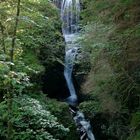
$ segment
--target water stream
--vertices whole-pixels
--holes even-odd
[[[65,57],[65,66],[64,75],[70,92],[70,96],[66,99],[66,103],[67,102],[72,105],[76,105],[78,100],[77,97],[74,86],[72,80],[72,74],[75,58],[77,53],[78,45],[76,41],[78,36],[78,26],[80,10],[80,5],[79,0],[63,0],[61,6],[61,17],[63,25],[62,24],[62,29],[66,44]]]
[[[67,84],[70,94],[70,96],[66,99],[64,100],[69,104],[70,108],[70,111],[77,126],[77,128],[80,134],[80,140],[95,140],[91,127],[90,122],[86,120],[84,114],[77,109],[78,101],[77,95],[73,84],[72,75],[73,68],[75,60],[77,53],[78,48],[80,47],[78,43],[79,31],[78,33],[79,28],[78,26],[79,22],[80,10],[80,1],[78,0],[54,0],[54,2],[61,10],[62,29],[63,35],[65,39],[66,44],[65,53],[65,65],[64,74]]]

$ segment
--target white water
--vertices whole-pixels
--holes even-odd
[[[78,35],[78,26],[80,10],[80,5],[79,0],[63,0],[61,6],[61,17],[63,25],[62,26],[62,30],[65,40],[66,44],[65,57],[65,66],[64,75],[70,92],[70,96],[66,99],[66,102],[72,105],[76,105],[77,103],[77,97],[74,86],[72,80],[72,74],[75,58],[77,53],[78,45],[76,42]]]
[[[75,89],[73,84],[72,77],[72,73],[75,60],[79,46],[78,42],[77,42],[79,34],[78,32],[78,28],[80,11],[80,4],[79,0],[54,0],[54,3],[58,6],[60,5],[60,1],[62,2],[61,4],[61,8],[59,7],[61,10],[62,29],[63,35],[65,39],[66,44],[65,55],[65,65],[64,74],[67,84],[68,88],[70,92],[70,96],[65,100],[68,104],[73,106],[73,107],[77,105],[78,101]],[[81,137],[80,135],[80,140],[95,140],[91,127],[90,122],[86,120],[84,114],[81,112],[77,110],[76,111],[72,108],[70,106],[70,110],[73,116],[73,118],[76,124],[79,129],[80,133],[82,132]]]
[[[86,132],[88,138],[86,139],[89,140],[95,140],[94,136],[92,132],[91,126],[89,121],[86,120],[84,114],[82,112],[78,111],[77,110],[76,116],[74,118],[76,124],[79,125],[79,124],[83,127],[85,132]],[[83,138],[82,136],[81,139]]]

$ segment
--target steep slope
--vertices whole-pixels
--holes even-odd
[[[91,70],[86,78],[86,82],[82,85],[83,93],[86,93],[87,101],[81,103],[81,109],[85,111],[93,121],[93,126],[97,134],[97,139],[111,139],[126,140],[130,136],[130,140],[139,139],[140,109],[140,62],[139,64],[140,56],[140,45],[139,47],[140,39],[140,1],[138,0],[96,0],[92,1],[88,0],[83,0],[82,3],[83,7],[83,11],[81,16],[82,20],[81,24],[86,25],[82,32],[84,33],[83,37],[84,39],[80,41],[84,48],[84,52],[88,53],[90,58],[90,63],[88,62],[86,63],[91,65]],[[93,112],[97,113],[96,114],[94,119]]]

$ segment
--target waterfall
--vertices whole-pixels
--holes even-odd
[[[78,30],[79,19],[80,11],[80,1],[78,0],[55,0],[53,1],[61,10],[62,29],[62,30],[64,38],[65,38],[66,45],[65,52],[65,65],[64,74],[67,84],[70,94],[70,96],[66,99],[64,100],[69,104],[70,108],[70,111],[77,126],[80,133],[80,140],[95,140],[91,127],[90,122],[86,120],[84,114],[77,109],[77,107],[78,101],[75,89],[73,84],[72,75],[73,68],[75,60],[77,53],[78,47],[79,49],[78,39],[79,35]],[[61,7],[59,6],[61,5]],[[61,4],[60,3],[61,1]]]
[[[91,126],[89,121],[86,120],[84,114],[81,112],[76,108],[70,105],[70,108],[69,108],[74,120],[77,127],[78,132],[79,130],[80,136],[80,140],[95,140],[94,135],[93,135]]]
[[[76,41],[78,37],[78,26],[80,10],[80,5],[79,0],[63,0],[61,6],[61,17],[63,25],[62,24],[62,29],[66,44],[65,57],[65,67],[64,74],[68,87],[68,88],[70,92],[70,98],[69,96],[66,100],[66,102],[72,105],[76,105],[77,103],[77,97],[74,86],[72,80],[72,75],[73,67],[75,59],[77,53],[78,45]]]
[[[62,28],[64,36],[73,34],[73,35],[77,33],[79,19],[80,9],[80,4],[79,0],[63,0],[61,6],[61,18],[63,22],[63,26]]]

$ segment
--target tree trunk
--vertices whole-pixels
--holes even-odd
[[[8,106],[8,131],[7,129],[8,133],[8,140],[12,140],[13,133],[12,126],[11,117],[12,119],[12,107],[13,101],[12,97],[13,99],[14,88],[12,84],[11,82],[11,84],[10,89],[8,93],[8,102],[7,100]],[[11,63],[14,63],[14,51],[16,40],[16,34],[19,20],[20,8],[20,0],[18,0],[17,7],[17,11],[16,16],[15,25],[13,33],[12,43],[11,48],[10,55],[10,59]],[[10,68],[11,71],[13,71],[13,65],[11,65]],[[10,80],[12,81],[12,79]]]
[[[0,21],[0,26],[2,38],[2,42],[1,42],[4,54],[5,53],[6,54],[5,42],[4,37],[4,27]]]

